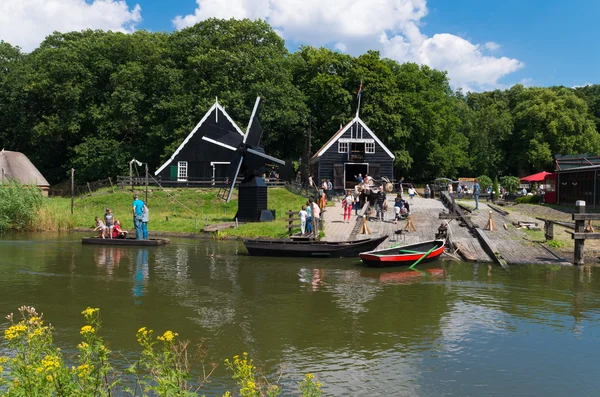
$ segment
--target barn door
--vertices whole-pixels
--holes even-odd
[[[342,164],[334,164],[333,170],[334,169],[333,181],[334,189],[337,190],[342,190],[345,188],[344,185],[344,165]]]
[[[376,179],[380,179],[380,164],[370,164],[369,167],[369,174],[372,178]]]

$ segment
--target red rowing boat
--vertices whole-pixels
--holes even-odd
[[[427,254],[427,256],[420,261],[423,262],[428,262],[436,259],[444,252],[445,240],[439,239],[420,243],[398,247],[361,253],[360,258],[366,266],[375,267],[410,266]]]

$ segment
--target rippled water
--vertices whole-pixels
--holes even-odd
[[[315,373],[329,396],[581,396],[598,394],[597,359],[600,349],[600,268],[578,268],[555,266],[512,266],[508,272],[495,266],[442,262],[425,265],[421,269],[444,269],[443,273],[417,276],[402,269],[365,270],[356,260],[300,260],[248,257],[242,243],[176,239],[166,247],[132,248],[81,246],[80,235],[37,234],[0,236],[0,314],[4,316],[24,304],[36,306],[57,329],[56,342],[67,351],[78,343],[82,309],[89,306],[101,307],[105,336],[112,349],[133,358],[137,352],[134,334],[143,325],[160,332],[172,328],[187,340],[203,340],[208,349],[207,364],[247,351],[266,375],[276,376],[283,370],[282,382],[291,388],[307,372]],[[232,386],[229,376],[221,364],[204,392],[211,396]]]

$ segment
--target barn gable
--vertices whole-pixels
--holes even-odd
[[[220,104],[216,101],[172,155],[154,174],[164,179],[174,178],[170,168],[178,167],[178,181],[190,178],[206,179],[215,176],[214,168],[217,163],[223,170],[232,158],[232,151],[224,147],[217,147],[201,138],[206,137],[212,139],[218,139],[222,142],[228,143],[228,138],[238,135],[243,136],[243,132]],[[237,144],[236,139],[230,139],[233,146]],[[180,171],[181,164],[185,164],[185,171]],[[179,177],[181,173],[185,172],[185,178]]]
[[[368,173],[376,179],[384,176],[393,180],[393,164],[395,156],[381,141],[365,123],[358,116],[333,135],[331,139],[320,149],[316,153],[309,162],[313,169],[315,179],[318,183],[323,179],[331,180],[335,190],[353,188],[356,183],[355,175]]]

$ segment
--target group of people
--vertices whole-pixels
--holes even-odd
[[[299,212],[301,231],[302,235],[308,235],[313,234],[317,237],[320,229],[321,212],[324,207],[322,207],[314,201],[311,197],[306,204],[302,208]]]
[[[106,208],[103,218],[95,217],[95,227],[94,231],[99,231],[98,238],[123,239],[127,238],[128,231],[122,229],[120,221],[115,219],[113,212],[110,208]],[[134,200],[132,205],[133,221],[136,235],[136,239],[140,239],[148,240],[149,207],[135,195],[133,197]]]
[[[102,219],[95,217],[95,227],[94,231],[99,231],[98,237],[103,238],[115,239],[120,238],[126,238],[127,234],[127,231],[121,229],[121,225],[119,220],[115,220],[114,215],[110,208],[106,208],[105,213]]]

